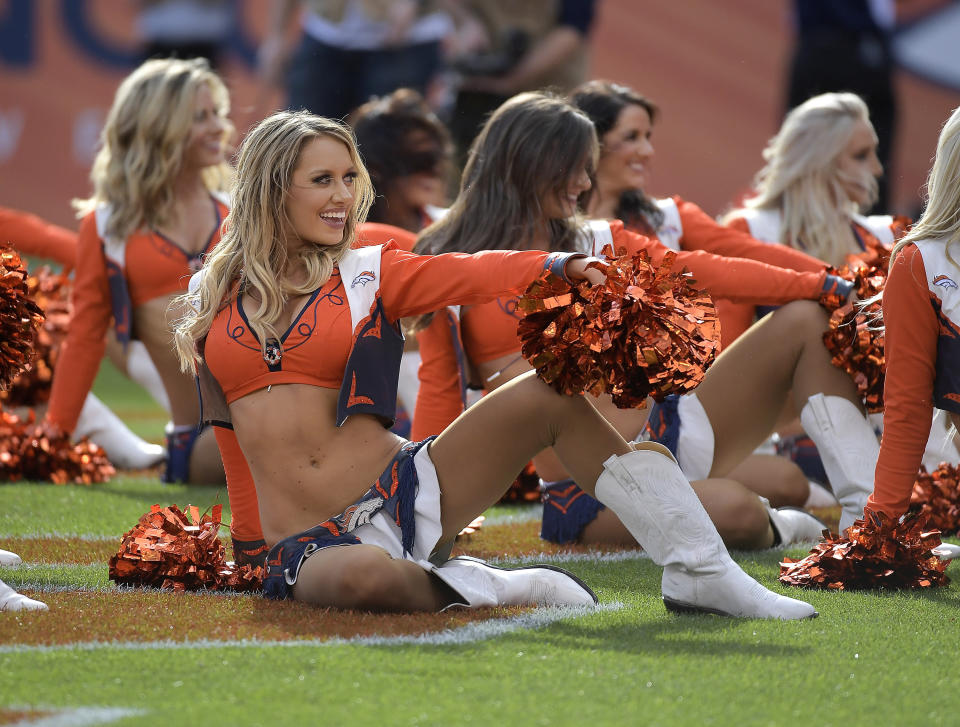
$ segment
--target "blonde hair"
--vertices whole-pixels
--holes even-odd
[[[106,233],[123,240],[141,226],[159,227],[168,221],[173,203],[172,183],[180,171],[184,152],[194,119],[196,93],[203,85],[207,86],[225,123],[224,142],[234,129],[226,118],[229,109],[229,94],[221,80],[210,68],[206,60],[155,59],[147,61],[125,78],[118,88],[101,134],[100,145],[90,175],[94,190],[91,198],[74,200],[73,205],[81,217],[87,214],[100,203],[109,203],[112,209]],[[212,191],[224,191],[232,176],[232,169],[225,162],[203,170],[204,183]]]
[[[897,254],[908,244],[925,239],[942,240],[947,248],[947,256],[953,264],[958,265],[957,260],[950,255],[950,247],[960,240],[960,107],[957,107],[946,121],[939,136],[935,158],[926,183],[926,205],[920,218],[907,234],[897,242],[893,249],[890,262],[891,268]]]
[[[247,318],[264,351],[269,338],[280,338],[276,326],[288,297],[307,294],[324,284],[329,278],[335,265],[354,242],[359,224],[365,220],[374,197],[370,178],[359,156],[352,131],[342,123],[300,111],[276,113],[261,122],[248,133],[239,151],[231,211],[226,218],[222,240],[206,258],[198,287],[173,301],[185,313],[175,326],[174,337],[183,370],[189,370],[199,358],[195,343],[205,336],[235,281],[256,294],[260,306]],[[308,244],[300,247],[298,261],[306,272],[303,282],[295,285],[285,275],[289,265],[286,242],[296,234],[285,209],[293,173],[308,142],[319,137],[330,137],[345,144],[357,174],[354,201],[348,212],[342,241],[335,245]]]
[[[856,203],[850,200],[843,187],[844,176],[835,162],[849,142],[858,121],[870,123],[867,106],[860,97],[852,93],[825,93],[809,99],[787,115],[779,131],[769,142],[762,154],[766,164],[754,180],[757,195],[744,202],[747,208],[781,210],[780,241],[834,265],[842,265],[849,250],[843,245],[849,238],[849,226],[853,215],[859,211]],[[871,202],[876,199],[878,181],[871,175],[866,179],[851,180],[867,186]]]

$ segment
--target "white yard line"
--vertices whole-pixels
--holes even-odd
[[[457,645],[492,639],[507,634],[523,630],[538,629],[560,621],[589,615],[593,613],[619,611],[625,607],[621,602],[602,603],[595,608],[575,607],[545,607],[511,617],[473,622],[460,627],[429,634],[394,636],[362,636],[342,638],[271,641],[254,639],[234,640],[198,640],[183,642],[169,640],[146,642],[83,642],[59,645],[0,645],[0,654],[16,654],[76,651],[127,650],[185,650],[235,648],[322,647],[352,645],[371,646],[422,645]]]
[[[507,556],[487,559],[489,563],[505,564],[566,563],[612,563],[642,559],[649,559],[649,555],[640,549],[633,549],[606,553],[590,552],[565,552],[549,554],[545,553],[516,556]]]
[[[7,709],[27,711],[55,712],[37,719],[20,721],[14,724],[24,727],[84,727],[105,724],[127,717],[145,714],[144,710],[121,708],[103,707],[56,708],[40,706],[15,706]]]

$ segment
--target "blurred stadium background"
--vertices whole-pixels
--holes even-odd
[[[716,215],[747,189],[753,174],[761,165],[760,151],[781,120],[787,62],[793,43],[789,0],[600,0],[591,36],[591,76],[625,82],[653,99],[663,111],[653,136],[657,151],[653,194],[681,194]],[[125,0],[0,0],[0,204],[32,211],[60,224],[74,227],[69,199],[88,193],[87,175],[99,129],[117,83],[137,63],[139,46],[134,23],[136,3]],[[900,0],[897,43],[902,65],[896,77],[900,108],[890,211],[915,215],[940,125],[960,99],[960,4],[943,0]],[[233,94],[233,118],[239,134],[282,102],[281,93],[263,88],[254,72],[256,49],[266,23],[268,2],[260,0],[234,0],[235,24],[221,70]]]

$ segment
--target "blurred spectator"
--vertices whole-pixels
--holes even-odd
[[[359,149],[370,174],[376,193],[376,199],[368,216],[368,221],[389,224],[417,233],[441,213],[439,207],[445,205],[446,181],[452,150],[449,132],[429,108],[421,95],[411,89],[399,89],[390,95],[372,100],[357,109],[349,119],[355,133]]]
[[[454,29],[442,0],[276,0],[271,7],[269,31],[259,50],[260,73],[266,82],[279,85],[285,77],[288,109],[304,109],[328,117],[340,119],[373,96],[385,95],[401,87],[410,87],[426,94],[428,84],[441,67],[440,41]],[[292,56],[286,38],[286,29],[297,7],[302,9],[300,41]]]
[[[212,68],[220,67],[225,42],[233,26],[234,4],[229,0],[139,0],[140,7],[136,20],[137,28],[144,43],[144,59],[174,57],[183,59],[196,58],[206,58]]]
[[[489,114],[511,96],[523,91],[550,88],[564,94],[587,79],[587,38],[594,18],[595,2],[591,0],[466,0],[459,7],[458,32],[454,42],[452,65],[462,78],[450,124],[460,161],[464,160],[470,144]]]
[[[895,0],[793,0],[797,39],[789,73],[787,110],[799,105],[812,96],[826,92],[849,91],[857,94],[866,102],[879,142],[877,154],[886,174],[879,180],[879,193],[873,212],[889,211],[889,181],[892,177],[891,154],[896,128],[897,107],[893,81],[894,60],[891,45],[891,35],[896,19]]]

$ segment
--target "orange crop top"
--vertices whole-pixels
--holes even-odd
[[[190,276],[200,268],[203,256],[211,251],[220,239],[222,222],[228,211],[227,205],[211,198],[213,208],[211,212],[212,231],[201,252],[194,254],[188,253],[176,242],[155,231],[138,231],[126,239],[123,270],[129,292],[131,304],[135,307],[156,298],[185,290]]]
[[[205,358],[207,365],[220,384],[228,404],[252,392],[272,384],[300,383],[335,389],[339,388],[351,347],[352,330],[350,311],[339,270],[335,269],[329,280],[310,295],[298,314],[276,344],[267,344],[267,357],[276,359],[274,366],[264,359],[260,342],[249,323],[242,302],[242,293],[235,285],[229,304],[220,311],[214,319],[205,343]]]
[[[400,250],[394,242],[384,246],[354,249],[344,256],[331,278],[310,296],[293,322],[279,339],[268,343],[265,355],[250,327],[236,291],[227,306],[216,316],[202,348],[209,371],[220,386],[227,404],[270,384],[301,383],[341,390],[337,425],[354,413],[371,413],[391,420],[396,400],[396,382],[403,340],[396,323],[400,318],[435,311],[449,305],[483,303],[498,295],[515,293],[526,287],[545,267],[561,273],[571,254],[534,251],[487,251],[474,254],[451,253],[434,256],[420,256]]]
[[[200,266],[200,255],[191,256],[171,241],[149,232],[136,232],[118,249],[113,249],[98,233],[97,211],[87,215],[81,223],[78,239],[77,262],[73,291],[73,314],[68,335],[62,346],[53,380],[47,420],[70,433],[75,426],[86,395],[90,391],[104,353],[106,332],[112,316],[119,341],[130,340],[132,307],[161,296],[185,291],[191,274]],[[211,221],[217,223],[203,252],[209,252],[219,241],[222,220],[227,212],[227,206],[212,198]]]

